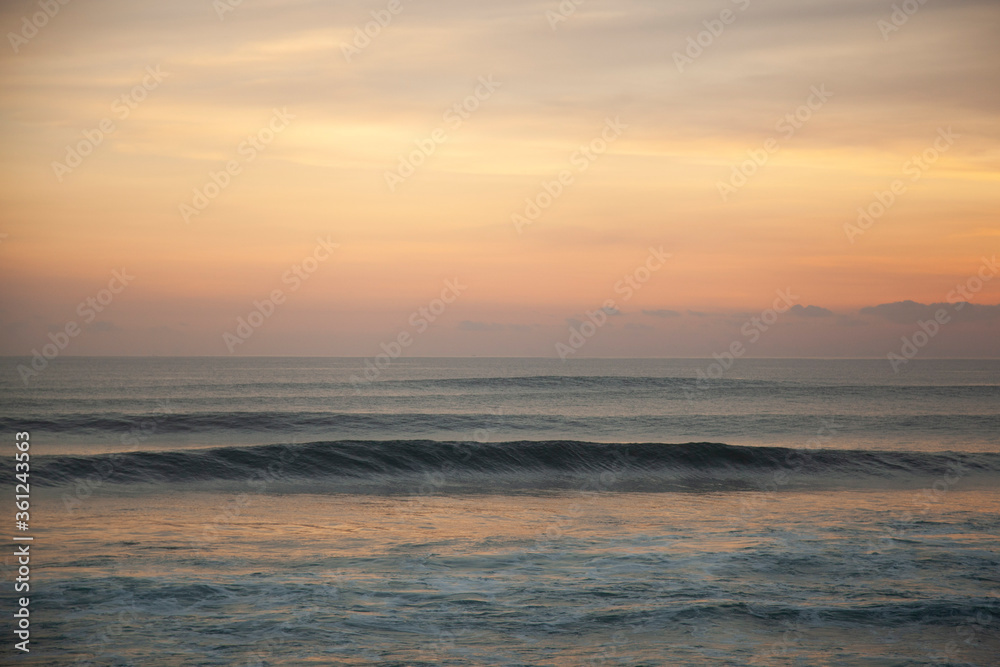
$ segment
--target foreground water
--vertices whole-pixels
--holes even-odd
[[[92,500],[70,521],[58,514],[44,517],[45,531],[38,537],[45,562],[36,600],[40,630],[35,664],[70,664],[79,658],[103,665],[497,664],[504,665],[656,664],[996,664],[1000,610],[997,597],[998,497],[996,490],[952,491],[930,506],[915,504],[912,493],[869,491],[802,493],[634,493],[364,497],[336,494],[134,494],[121,491]]]
[[[696,382],[707,361],[599,361],[565,365],[541,360],[421,360],[389,369],[374,383],[351,383],[357,360],[70,360],[32,387],[4,385],[3,428],[33,432],[33,652],[18,661],[38,665],[397,665],[996,664],[1000,648],[1000,456],[997,362],[926,362],[909,375],[893,375],[879,362],[743,361],[718,383]],[[13,558],[5,558],[5,579],[12,579]]]

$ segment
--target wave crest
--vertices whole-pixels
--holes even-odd
[[[663,491],[684,488],[754,489],[766,478],[788,487],[824,481],[840,484],[856,481],[944,479],[986,474],[994,478],[1000,471],[1000,453],[930,453],[847,450],[814,450],[777,447],[752,447],[710,443],[665,444],[653,443],[611,444],[570,441],[525,441],[494,443],[442,442],[425,440],[371,441],[342,441],[156,452],[144,451],[86,456],[43,456],[33,460],[34,481],[47,486],[74,484],[82,478],[97,478],[109,483],[178,483],[199,481],[272,479],[290,482],[316,480],[351,482],[410,483],[432,478],[437,489],[566,488],[585,478],[600,480],[600,488],[611,490]]]

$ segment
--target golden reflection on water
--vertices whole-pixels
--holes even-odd
[[[903,524],[944,513],[1000,513],[1000,496],[995,489],[952,491],[931,506],[913,491],[679,493],[635,493],[427,496],[358,496],[354,495],[205,493],[135,497],[121,494],[87,500],[76,512],[65,512],[53,498],[39,508],[40,541],[46,542],[45,551],[51,558],[71,560],[80,554],[103,549],[107,557],[134,556],[156,550],[202,551],[216,557],[247,557],[246,545],[254,545],[253,557],[261,557],[273,548],[284,552],[302,550],[337,556],[366,557],[407,548],[414,553],[469,549],[499,552],[512,548],[557,546],[560,540],[606,540],[629,537],[632,551],[668,550],[673,553],[732,552],[755,545],[759,539],[785,529],[791,513],[799,530],[850,523],[855,529],[868,529],[875,538],[887,520]],[[953,533],[949,539],[976,541],[980,535]],[[886,535],[901,537],[901,531],[885,528]]]

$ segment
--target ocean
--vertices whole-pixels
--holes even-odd
[[[8,497],[14,493],[14,433],[31,433],[31,649],[9,665],[998,665],[1000,653],[1000,360],[912,360],[896,374],[885,360],[735,360],[728,369],[713,359],[394,359],[378,368],[355,358],[57,358],[25,387],[14,368],[27,360],[7,358],[0,389]],[[11,546],[3,551],[4,609],[14,609],[17,562]]]

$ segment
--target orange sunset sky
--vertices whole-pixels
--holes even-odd
[[[415,337],[406,355],[556,356],[556,346],[611,299],[605,322],[576,356],[708,356],[746,337],[741,328],[789,288],[797,303],[748,347],[750,356],[884,356],[942,307],[949,317],[924,350],[926,356],[1000,356],[1000,168],[1000,3],[985,1],[887,1],[720,0],[693,2],[638,0],[366,1],[190,0],[3,2],[0,71],[3,139],[0,235],[0,354],[31,355],[71,322],[80,327],[63,354],[304,355],[372,356],[403,331]],[[235,347],[223,339],[278,289],[282,298],[265,321]],[[456,278],[463,288],[424,331],[413,320]],[[671,255],[646,274],[651,247]],[[858,227],[859,208],[878,214]],[[624,276],[649,279],[624,290]]]

